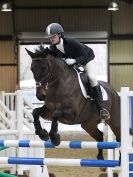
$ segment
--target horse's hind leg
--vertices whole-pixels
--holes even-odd
[[[35,134],[39,136],[41,140],[45,141],[49,139],[49,137],[48,132],[44,129],[42,129],[39,119],[39,116],[43,113],[45,109],[44,108],[46,107],[40,107],[42,108],[38,108],[34,109],[32,115],[33,113],[34,120]]]
[[[98,124],[94,125],[92,123],[91,127],[89,124],[89,127],[87,123],[83,123],[85,124],[81,124],[81,127],[92,137],[98,142],[98,141],[101,142],[103,141],[103,133],[102,132],[98,130],[97,126],[96,125]],[[97,159],[104,159],[103,154],[103,150],[102,149],[98,149],[98,152]]]
[[[103,133],[102,132],[98,130],[97,126],[97,122],[96,125],[93,125],[93,122],[92,124],[90,123],[88,124],[92,126],[90,126],[89,127],[87,123],[84,124],[81,124],[81,127],[91,136],[98,142],[102,142],[103,140]],[[103,149],[98,149],[97,159],[100,160],[104,160],[103,151]],[[103,167],[100,167],[101,172],[102,171],[105,171],[107,169]]]

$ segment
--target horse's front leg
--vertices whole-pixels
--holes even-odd
[[[44,107],[34,109],[32,115],[33,113],[34,120],[35,134],[39,136],[41,140],[45,141],[49,139],[49,137],[48,133],[44,128],[43,130],[40,122],[39,117],[45,110],[45,107],[43,106]]]
[[[51,129],[49,133],[50,138],[52,143],[56,146],[58,146],[60,143],[60,135],[56,132],[58,132],[58,122],[59,118],[64,117],[69,122],[73,120],[74,120],[75,115],[75,111],[71,108],[65,108],[61,110],[59,110],[59,109],[54,112],[52,116],[52,120],[53,120],[52,122]]]
[[[51,128],[49,134],[52,144],[55,144],[53,145],[58,146],[60,143],[60,135],[56,132],[58,132],[58,121],[59,119],[62,115],[62,111],[58,110],[57,110],[53,113],[52,117],[53,121],[52,120]]]

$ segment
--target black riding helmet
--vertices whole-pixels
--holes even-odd
[[[49,24],[46,28],[46,37],[49,37],[47,38],[51,37],[56,34],[61,34],[61,36],[64,32],[64,31],[61,25],[57,23],[53,23]]]

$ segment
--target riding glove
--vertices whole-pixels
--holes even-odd
[[[72,65],[76,63],[76,60],[71,58],[70,60],[70,58],[65,60],[68,65]]]

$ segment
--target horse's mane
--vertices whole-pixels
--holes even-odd
[[[56,58],[55,62],[56,61],[60,63],[65,65],[66,67],[66,63],[63,58],[59,58],[56,53],[51,50],[47,47],[46,48],[42,45],[39,46],[39,47],[35,49],[35,56],[38,57],[43,58],[47,57],[48,54],[52,56],[54,58]]]
[[[36,56],[41,57],[45,57],[49,54],[54,57],[57,57],[57,54],[49,49],[48,47],[45,48],[44,46],[40,45],[39,47],[35,49],[35,52]]]
[[[68,66],[63,58],[58,57],[56,53],[51,50],[47,47],[46,48],[42,45],[39,46],[39,47],[35,49],[34,57],[37,58],[47,58],[48,54],[49,55],[53,56],[49,58],[51,58],[51,62],[52,60],[55,64],[56,62],[58,66],[64,70],[66,71],[64,72],[71,73],[75,73],[75,71],[73,67],[72,66]]]

